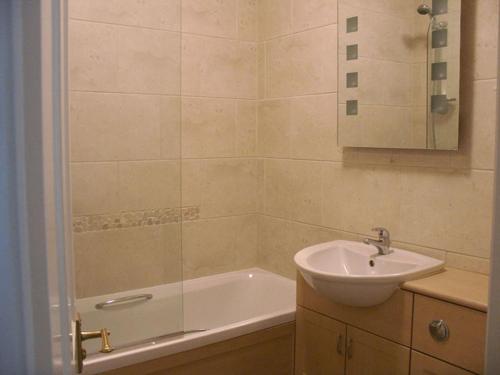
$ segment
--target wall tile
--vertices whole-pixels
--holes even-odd
[[[236,155],[247,156],[255,156],[257,152],[257,101],[253,100],[237,100],[236,117],[235,146]]]
[[[71,179],[73,215],[78,215],[108,213],[116,212],[119,207],[118,182],[118,168],[117,163],[71,163]]]
[[[116,43],[116,37],[115,32],[117,27],[112,25],[94,23],[70,20],[68,33],[69,43],[69,80],[70,88],[74,90],[86,90],[116,92],[118,82],[117,59],[117,53],[118,47]]]
[[[326,27],[309,31],[270,41],[266,45],[266,55],[267,93],[269,97],[277,97],[336,92],[337,88],[337,28],[335,24]]]
[[[180,34],[154,30],[120,27],[115,29],[117,46],[117,69],[118,81],[117,90],[123,92],[136,92],[180,95],[180,67]]]
[[[255,265],[257,257],[257,234],[258,226],[257,215],[247,215],[188,222],[183,225],[183,247],[184,279],[190,279],[198,277],[252,267]]]
[[[290,157],[291,116],[291,110],[290,101],[286,99],[281,100],[267,100],[259,102],[258,113],[258,118],[259,150],[260,155],[268,157]]]
[[[401,183],[402,189],[400,223],[400,238],[407,242],[481,257],[487,257],[489,253],[491,224],[492,180],[493,176],[491,172],[485,171],[461,171],[426,169],[410,169],[403,170]]]
[[[451,154],[451,159],[452,165],[461,168],[467,168],[488,169],[493,170],[494,166],[494,153],[495,145],[493,141],[495,138],[496,116],[496,93],[497,89],[495,80],[487,80],[483,81],[476,81],[463,87],[461,94],[460,133],[461,143],[459,147],[459,152]]]
[[[267,40],[278,36],[287,34],[291,32],[291,12],[292,0],[259,0],[259,36],[260,40]]]
[[[268,159],[264,160],[264,214],[270,215],[283,218],[290,218],[291,212],[293,179],[290,174],[290,160]]]
[[[230,99],[194,98],[190,98],[184,97],[182,101],[182,149],[183,157],[188,158],[233,156],[235,153],[236,109],[236,104],[234,100]]]
[[[180,4],[181,0],[143,0],[139,1],[135,0],[69,0],[69,17],[72,18],[94,21],[144,27],[163,29],[175,31],[180,31]]]
[[[167,249],[162,246],[160,227],[141,227],[113,231],[95,232],[74,235],[75,269],[75,274],[78,298],[82,298],[162,284],[165,280],[165,268],[168,250],[175,252],[179,249]],[[93,277],[88,277],[90,271]]]
[[[196,160],[184,161],[182,174],[183,200],[183,206],[200,206],[200,214],[202,218],[244,214],[257,212],[258,202],[258,177],[259,172],[257,161],[252,159],[211,159],[207,160]]]
[[[75,92],[71,93],[70,116],[72,161],[99,161],[145,159],[156,159],[160,157],[160,103],[161,99],[159,96]]]
[[[323,225],[331,228],[369,235],[372,227],[380,226],[388,228],[397,240],[400,229],[400,221],[399,217],[401,200],[401,188],[400,173],[397,168],[371,167],[359,165],[354,166],[343,166],[337,163],[325,163],[323,171]]]
[[[160,99],[160,121],[161,143],[161,158],[166,159],[179,159],[181,156],[181,140],[180,136],[181,132],[181,97],[172,97],[162,96]]]
[[[183,35],[182,61],[183,67],[182,82],[183,94],[190,96],[210,96],[249,99],[255,99],[257,95],[257,83],[256,76],[257,72],[256,43],[248,42],[242,42],[225,39],[203,37],[191,35]]]
[[[326,25],[337,23],[337,0],[293,0],[293,30],[295,32]]]
[[[183,32],[198,34],[202,35],[234,38],[238,37],[238,0],[182,0],[182,28]]]
[[[489,259],[474,257],[448,252],[446,255],[446,266],[448,267],[460,269],[467,271],[480,273],[485,274],[490,274],[490,263]]]
[[[292,181],[291,202],[291,218],[297,221],[321,225],[322,223],[322,182],[323,176],[322,171],[323,167],[321,162],[301,161],[290,161],[290,173]]]
[[[155,208],[172,208],[180,206],[180,161],[139,161],[135,162],[119,162],[119,182],[120,208],[123,210],[139,210]]]
[[[295,98],[291,100],[290,152],[291,156],[300,159],[331,160],[342,160],[342,152],[337,146],[337,94],[327,94]]]
[[[241,40],[253,41],[257,41],[258,37],[258,0],[238,0],[238,5],[239,11],[238,16],[239,38]]]
[[[461,34],[462,42],[461,50],[462,58],[461,60],[462,76],[468,80],[475,79],[489,79],[497,77],[497,60],[492,56],[497,56],[497,34],[494,30],[498,30],[498,0],[478,0],[476,1],[468,1],[462,2],[462,30]]]
[[[170,94],[178,95],[180,91],[180,34],[171,32],[80,21],[70,21],[69,38],[70,87],[74,90],[117,92]]]

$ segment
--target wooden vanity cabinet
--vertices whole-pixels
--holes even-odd
[[[475,375],[473,373],[437,359],[416,351],[412,351],[411,358],[411,375]]]
[[[345,361],[345,348],[347,329],[346,325],[335,320],[301,307],[297,307],[296,316],[296,334],[295,375],[344,375]]]
[[[398,290],[391,298],[381,305],[363,308],[351,307],[337,304],[320,295],[307,285],[300,274],[297,281],[296,354],[295,375],[343,374],[348,375],[466,375],[482,373],[485,342],[486,313],[466,307],[403,290]],[[446,324],[447,334],[445,339],[440,339],[431,333],[432,322],[442,322]]]
[[[298,307],[296,318],[296,344],[295,375],[356,375],[360,374],[369,375],[407,375],[409,371],[410,357],[410,350],[406,347],[356,328],[302,307]]]

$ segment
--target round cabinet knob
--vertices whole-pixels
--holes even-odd
[[[433,320],[429,325],[429,331],[431,335],[434,339],[435,340],[439,342],[443,342],[447,340],[449,337],[449,329],[445,322],[442,320]]]

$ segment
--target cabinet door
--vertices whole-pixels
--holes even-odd
[[[412,350],[411,369],[411,375],[473,375],[473,373],[459,368],[439,360],[418,352]]]
[[[406,347],[388,340],[355,328],[347,326],[347,368],[346,375],[406,375],[409,373],[410,359],[410,349]]]
[[[345,359],[345,347],[346,327],[343,323],[306,309],[297,306],[296,319],[296,340],[295,375],[344,375]]]

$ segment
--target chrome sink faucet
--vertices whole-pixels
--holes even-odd
[[[376,240],[370,238],[366,238],[363,242],[366,244],[375,246],[378,251],[378,255],[387,255],[391,253],[390,246],[391,245],[390,234],[388,230],[384,228],[380,227],[376,227],[371,230],[378,233],[378,239]]]

